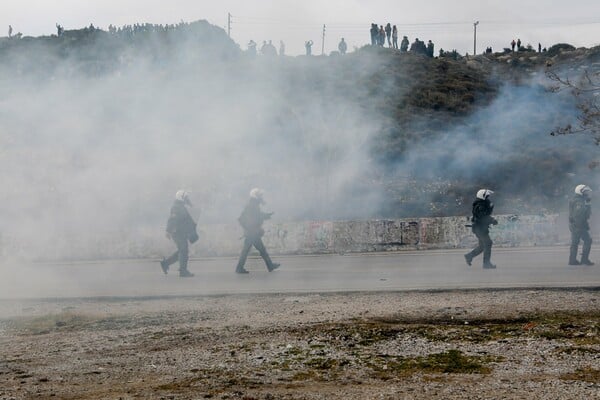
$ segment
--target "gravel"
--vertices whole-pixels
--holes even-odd
[[[85,399],[118,398],[195,399],[507,399],[600,399],[600,290],[490,290],[377,293],[344,293],[280,295],[244,295],[132,299],[85,299],[42,301],[0,301],[0,399],[59,398]],[[447,364],[431,361],[450,354],[459,357]],[[453,365],[455,360],[475,363],[476,370],[467,370],[467,365]]]

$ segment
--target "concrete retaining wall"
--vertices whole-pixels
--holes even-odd
[[[272,254],[309,254],[363,252],[472,247],[477,243],[470,229],[464,225],[469,223],[466,217],[434,218],[354,221],[317,221],[274,223],[265,223],[265,244]],[[77,260],[159,258],[173,251],[174,246],[165,236],[160,226],[138,230],[65,237],[57,236],[33,243],[25,238],[1,236],[0,241],[1,255],[43,260]],[[518,246],[536,246],[562,244],[569,242],[565,222],[557,215],[529,216],[506,216],[496,216],[500,223],[490,229],[495,246],[507,247]],[[238,225],[221,225],[199,226],[200,241],[191,246],[191,257],[216,256],[238,256],[242,243],[242,231]]]

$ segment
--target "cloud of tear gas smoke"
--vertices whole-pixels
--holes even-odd
[[[529,84],[515,86],[508,84],[502,88],[493,102],[454,126],[438,126],[438,130],[443,133],[410,146],[410,151],[396,164],[390,168],[392,176],[409,177],[422,195],[414,202],[407,201],[406,206],[410,215],[435,214],[435,203],[445,196],[456,196],[455,215],[469,214],[470,204],[478,188],[487,187],[496,190],[497,212],[537,214],[564,208],[576,182],[598,182],[597,176],[589,169],[588,164],[597,154],[598,149],[589,136],[550,136],[555,127],[575,121],[577,113],[572,97],[565,93],[555,94],[549,93],[544,80],[537,79]],[[420,130],[422,121],[417,121],[411,129]]]
[[[205,48],[200,50],[189,40],[167,45],[153,40],[136,49],[135,58],[129,53],[103,61],[101,73],[91,73],[82,58],[61,60],[57,69],[48,71],[35,64],[28,70],[32,61],[55,57],[50,45],[31,48],[31,54],[17,54],[0,85],[0,127],[3,152],[0,156],[2,183],[2,230],[5,234],[27,237],[33,242],[54,236],[123,231],[136,227],[155,227],[158,232],[163,230],[175,192],[181,188],[190,189],[201,223],[235,223],[251,188],[257,186],[265,189],[268,209],[275,211],[278,219],[333,218],[376,209],[378,193],[358,194],[352,197],[344,196],[353,181],[369,167],[369,139],[378,129],[376,121],[366,119],[352,98],[337,93],[335,88],[326,89],[327,97],[315,97],[310,85],[325,86],[328,80],[313,82],[308,74],[317,67],[306,61],[298,60],[299,66],[287,68],[280,59],[249,59],[233,51],[224,62]],[[86,43],[85,54],[102,54],[106,41],[97,40]],[[154,54],[159,46],[167,47],[168,60],[157,59]],[[227,40],[224,33],[214,41]]]
[[[440,123],[436,137],[411,144],[398,164],[380,166],[372,162],[371,139],[382,131],[382,119],[377,111],[365,106],[365,98],[387,94],[370,92],[364,84],[353,85],[340,77],[335,58],[253,58],[240,52],[221,29],[208,29],[200,39],[184,27],[176,34],[117,37],[104,33],[86,36],[77,51],[68,52],[69,41],[48,38],[4,55],[0,92],[0,139],[2,143],[0,178],[5,185],[1,197],[3,236],[17,236],[32,241],[51,241],[53,237],[94,234],[143,229],[163,230],[174,193],[181,188],[190,189],[199,223],[235,223],[252,187],[264,187],[268,210],[275,211],[277,220],[362,218],[430,215],[434,192],[420,189],[413,203],[407,202],[394,209],[384,204],[391,195],[373,178],[386,170],[391,177],[408,176],[419,183],[443,180],[462,183],[468,190],[467,201],[479,186],[490,186],[500,193],[530,193],[539,189],[556,191],[556,182],[567,182],[566,173],[580,173],[580,156],[590,151],[579,138],[552,138],[547,133],[575,111],[566,97],[550,97],[540,86],[505,88],[493,103],[453,128]],[[551,182],[539,182],[538,174],[549,158],[560,158],[567,169],[555,172]],[[367,77],[381,68],[375,55],[354,58],[355,70]],[[468,206],[460,205],[455,214],[469,212]],[[522,149],[531,154],[531,158],[522,159]],[[511,184],[495,185],[499,177]]]

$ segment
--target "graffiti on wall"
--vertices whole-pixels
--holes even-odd
[[[469,220],[464,217],[355,221],[309,221],[266,224],[264,242],[273,254],[345,253],[353,252],[392,251],[410,249],[446,248],[466,248],[475,245],[476,239],[468,226]],[[0,236],[0,254],[5,257],[24,257],[48,260],[68,260],[138,258],[159,258],[174,250],[174,244],[164,237],[163,229],[146,228],[125,232],[112,232],[81,236],[57,236],[31,244],[24,238],[5,235]],[[565,228],[556,215],[521,216],[503,215],[497,217],[499,224],[491,228],[491,234],[496,246],[523,246],[552,245],[564,242],[564,236],[559,235]],[[242,245],[242,230],[236,225],[198,226],[200,240],[190,248],[192,257],[217,256],[233,256],[238,255]],[[599,232],[592,231],[596,236]]]

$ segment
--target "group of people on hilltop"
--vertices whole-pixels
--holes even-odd
[[[121,27],[116,27],[111,24],[108,28],[108,32],[113,35],[133,36],[137,34],[152,32],[165,32],[175,30],[184,27],[190,24],[182,21],[177,24],[157,24],[143,23],[145,24],[138,23],[131,25],[125,25]]]
[[[257,44],[254,40],[250,40],[247,46],[248,52],[251,56],[255,56],[259,53],[264,56],[277,56],[278,54],[277,50],[270,39],[268,42],[264,41],[259,51],[257,48]],[[343,55],[346,54],[348,48],[347,43],[343,37],[338,44],[338,49],[339,53]],[[312,47],[315,41],[309,40],[304,43],[305,48],[305,52],[306,56],[312,56]],[[285,56],[285,43],[280,40],[279,53],[280,56]]]
[[[165,32],[175,30],[190,24],[182,21],[178,24],[169,24],[165,25],[161,24],[152,24],[148,23],[142,24],[125,25],[122,27],[118,27],[111,25],[108,26],[108,33],[112,35],[127,36],[129,37],[138,34],[150,32]],[[8,30],[8,38],[22,38],[22,33],[13,34],[13,29],[12,25],[9,25]],[[56,35],[61,38],[65,32],[65,28],[57,22],[56,25]],[[83,29],[85,31],[92,32],[100,29],[91,24]]]
[[[277,56],[278,54],[277,50],[273,44],[271,40],[269,40],[267,44],[267,41],[263,41],[263,43],[260,50],[261,54],[265,56]]]
[[[427,44],[417,38],[416,38],[414,42],[411,44],[410,51],[415,53],[418,54],[422,54],[432,58],[434,57],[434,45],[433,43],[430,39]]]
[[[264,56],[277,56],[278,54],[276,49],[271,40],[267,41],[263,41],[263,44],[260,50],[260,54]],[[248,48],[248,53],[253,56],[256,56],[259,52],[257,49],[257,44],[252,40],[250,40],[247,46]],[[343,37],[338,44],[338,48],[339,54],[343,55],[347,53],[348,48],[347,43]],[[312,47],[315,43],[311,40],[305,41],[305,56],[312,56]],[[282,41],[280,41],[279,53],[280,57],[285,55],[285,43]]]
[[[417,38],[415,40],[412,44],[410,44],[407,36],[404,36],[399,46],[398,39],[398,30],[396,25],[392,26],[389,22],[385,26],[372,23],[370,31],[371,45],[383,47],[387,44],[388,47],[400,50],[402,52],[410,51],[418,54],[422,54],[430,57],[434,57],[434,45],[430,39],[427,44]]]
[[[387,23],[385,27],[382,25],[378,26],[376,23],[372,23],[370,31],[371,43],[373,45],[384,47],[387,39],[387,43],[388,47],[392,47],[398,50],[398,30],[395,24],[393,27],[390,23]]]
[[[519,37],[516,41],[513,39],[510,44],[512,53],[513,52],[515,52],[515,48],[516,46],[516,51],[534,51],[532,46],[528,44],[526,47],[522,47],[522,43],[520,38]],[[540,53],[548,51],[545,47],[543,49],[541,43],[538,43],[538,47],[537,51]],[[507,51],[507,49],[504,50]]]
[[[258,45],[254,40],[250,40],[247,45],[248,53],[252,56],[256,56],[260,52],[261,55],[269,57],[270,56],[278,56],[276,55],[284,56],[286,47],[284,42],[280,40],[279,50],[279,54],[275,46],[272,42],[272,40],[267,41],[263,41],[263,43],[259,50]]]
[[[13,35],[13,29],[12,25],[9,25],[8,30],[8,38],[10,39],[17,38],[15,39],[19,39],[24,35],[20,32],[19,32]]]

